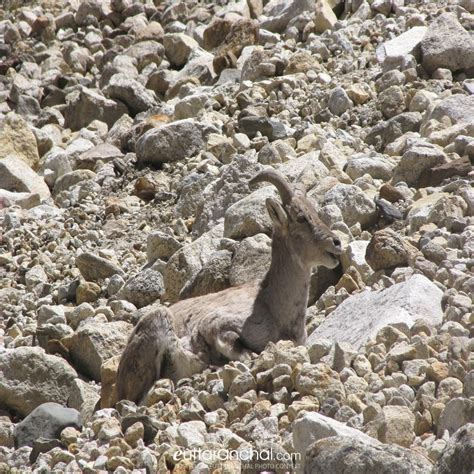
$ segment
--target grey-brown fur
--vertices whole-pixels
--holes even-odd
[[[274,226],[272,242],[272,259],[269,271],[261,284],[251,283],[175,303],[169,309],[162,306],[155,306],[137,325],[131,335],[119,365],[117,380],[118,399],[127,399],[139,402],[151,387],[156,379],[166,377],[175,381],[198,372],[211,365],[220,365],[230,360],[245,360],[253,353],[260,353],[270,341],[290,340],[303,345],[306,339],[305,319],[311,271],[312,267],[320,264],[332,269],[339,263],[338,256],[341,252],[340,244],[336,236],[321,222],[313,205],[299,185],[292,187],[279,172],[271,169],[261,172],[250,181],[251,185],[261,182],[270,182],[278,188],[283,203],[271,198],[267,199],[266,205]]]

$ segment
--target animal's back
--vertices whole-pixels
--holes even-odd
[[[257,281],[226,289],[216,293],[209,294],[180,301],[172,305],[170,309],[173,316],[173,325],[179,338],[189,333],[196,327],[200,326],[205,319],[207,328],[214,326],[218,327],[221,322],[231,320],[240,321],[247,318],[251,314],[255,300],[259,287]]]

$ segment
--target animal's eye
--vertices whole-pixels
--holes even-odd
[[[298,223],[302,223],[306,222],[306,218],[304,214],[301,213],[297,214],[296,219],[296,220]]]

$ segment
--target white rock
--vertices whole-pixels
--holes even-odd
[[[15,192],[38,193],[42,200],[50,197],[50,191],[43,178],[37,174],[22,160],[13,155],[10,155],[0,160],[0,188]]]
[[[376,54],[378,62],[384,65],[385,69],[391,69],[401,64],[407,55],[415,53],[420,47],[421,42],[428,28],[424,26],[416,26],[396,37],[382,44],[376,50]]]
[[[417,319],[425,319],[434,325],[439,324],[442,320],[443,312],[441,306],[442,291],[424,276],[420,275],[413,275],[410,279],[380,291],[365,291],[351,296],[338,306],[309,337],[307,345],[311,344],[321,337],[340,342],[349,342],[354,348],[359,349],[383,327],[389,324],[404,323],[411,327]]]
[[[359,431],[331,418],[322,415],[318,413],[311,412],[305,414],[294,422],[293,427],[293,442],[296,452],[300,453],[302,458],[301,467],[304,466],[304,460],[307,448],[315,442],[321,439],[333,436],[347,436],[352,438],[356,438],[371,445],[378,444],[378,441]]]
[[[205,440],[206,428],[206,424],[202,421],[195,420],[182,423],[178,426],[177,432],[178,434],[178,441],[182,446],[190,448],[199,447],[203,445]]]

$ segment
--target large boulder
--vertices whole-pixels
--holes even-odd
[[[472,473],[472,466],[474,466],[474,423],[468,423],[460,428],[452,435],[433,470],[433,474],[449,474],[453,473],[460,474],[468,474]]]
[[[204,148],[207,136],[211,133],[219,133],[218,129],[212,125],[199,122],[192,119],[184,119],[149,130],[137,141],[136,148],[137,160],[142,163],[149,163],[157,165],[167,162],[179,161],[192,156]]]
[[[377,443],[374,439],[365,434],[338,421],[316,412],[309,412],[304,414],[293,423],[292,432],[293,442],[296,452],[300,453],[303,463],[305,459],[306,453],[309,447],[318,441],[329,437],[340,436],[349,437],[368,444]]]
[[[360,436],[332,436],[318,441],[309,448],[306,454],[306,462],[304,472],[308,474],[316,473],[335,474],[346,472],[353,474],[365,474],[369,473],[386,474],[396,473],[401,474],[430,474],[432,466],[427,458],[411,450],[397,446],[378,443],[374,440],[368,442],[360,439]]]
[[[71,358],[75,367],[82,373],[100,382],[101,378],[101,365],[110,358],[121,353],[125,347],[129,334],[132,329],[132,325],[124,321],[115,321],[107,323],[99,323],[92,320],[84,323],[66,343],[70,352]]]
[[[354,185],[344,184],[338,184],[330,190],[324,195],[323,205],[334,204],[340,208],[345,223],[350,227],[358,222],[364,228],[374,223],[376,215],[376,210],[374,202],[358,187]]]
[[[260,233],[271,233],[272,225],[265,203],[267,198],[275,198],[277,194],[276,188],[267,186],[253,192],[228,208],[225,214],[224,223],[224,236],[234,239],[240,239]]]
[[[461,70],[466,71],[474,68],[474,40],[471,34],[463,28],[454,14],[448,13],[443,13],[432,22],[428,30],[421,43],[422,57],[422,64],[425,70],[430,74],[439,68],[446,68],[452,71],[457,71]]]
[[[0,399],[3,406],[23,416],[27,415],[38,406],[46,402],[54,402],[66,405],[72,390],[77,373],[65,360],[57,356],[46,354],[41,347],[20,347],[13,349],[7,349],[0,352]]]
[[[64,407],[58,403],[50,402],[42,404],[36,408],[23,420],[15,426],[14,433],[15,447],[29,446],[33,446],[34,441],[39,438],[50,439],[60,439],[61,431],[65,428],[71,426],[79,430],[83,429],[81,415],[76,409]]]
[[[441,323],[443,312],[441,305],[442,291],[424,276],[416,274],[407,280],[380,291],[366,291],[350,296],[333,311],[308,338],[307,346],[315,342],[320,338],[326,338],[335,342],[349,342],[354,348],[359,349],[383,327],[389,324],[404,323],[411,327],[417,319],[425,319],[435,325]]]
[[[427,27],[423,26],[415,26],[398,36],[378,46],[376,50],[376,55],[378,62],[382,64],[386,70],[394,68],[401,65],[404,60],[408,55],[419,56],[421,43],[427,31]]]
[[[164,296],[169,302],[175,302],[179,297],[180,292],[188,281],[195,277],[205,264],[219,247],[223,231],[223,226],[222,224],[215,227],[192,242],[184,246],[172,255],[168,262],[163,273],[166,292]]]
[[[119,73],[112,76],[105,90],[106,93],[110,98],[118,100],[126,104],[131,114],[135,115],[140,112],[143,112],[156,105],[157,101],[154,93],[150,90],[145,88],[142,84],[123,73]]]
[[[273,0],[266,4],[263,10],[263,14],[260,18],[260,24],[261,28],[274,32],[283,32],[292,19],[306,11],[310,11],[314,8],[315,2],[314,0],[293,0],[285,1]]]
[[[64,112],[65,118],[65,127],[72,129],[74,131],[88,126],[92,121],[97,120],[104,122],[111,128],[116,121],[124,114],[128,114],[128,110],[125,104],[121,102],[106,98],[96,90],[88,89],[84,87],[79,90],[73,92],[67,96],[67,105]]]

